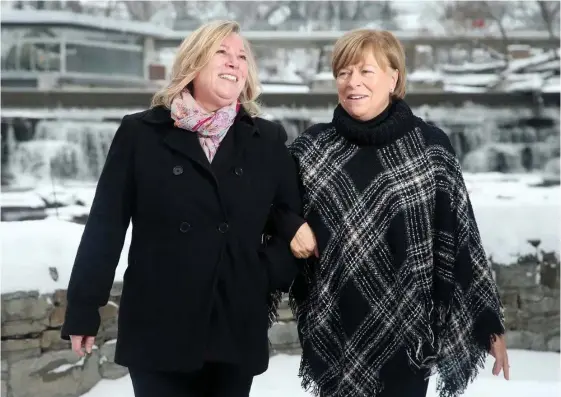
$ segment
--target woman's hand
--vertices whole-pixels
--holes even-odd
[[[494,376],[498,376],[502,369],[505,380],[509,380],[509,367],[508,356],[506,346],[506,342],[503,335],[497,335],[492,343],[490,353],[495,359],[495,361],[492,372]]]
[[[319,253],[315,236],[313,232],[307,223],[304,223],[298,230],[290,243],[290,247],[294,256],[301,259],[310,257],[313,254],[319,258]]]
[[[95,340],[95,337],[91,336],[87,336],[71,335],[72,350],[80,357],[83,357],[86,353],[91,354]],[[83,352],[85,348],[85,353]]]

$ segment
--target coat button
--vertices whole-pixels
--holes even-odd
[[[191,225],[187,222],[182,222],[180,225],[180,230],[182,233],[186,233],[187,232],[191,229]]]
[[[229,229],[229,225],[226,223],[221,223],[218,228],[218,230],[222,233],[226,233]]]
[[[239,167],[236,167],[234,170],[235,175],[240,176],[244,175],[243,174],[243,168]]]
[[[183,167],[179,165],[173,168],[173,174],[175,175],[179,175],[183,173]]]

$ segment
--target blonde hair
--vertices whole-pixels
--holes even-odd
[[[361,62],[364,58],[365,52],[371,50],[379,66],[387,68],[398,70],[398,79],[395,88],[391,94],[391,99],[404,99],[406,92],[406,75],[405,52],[402,44],[391,32],[368,29],[359,29],[348,32],[336,41],[332,55],[332,71],[335,78],[341,69]]]
[[[192,33],[182,42],[177,51],[173,64],[170,81],[167,86],[157,92],[152,98],[151,107],[162,106],[170,109],[173,99],[186,87],[191,88],[193,79],[210,60],[219,47],[225,37],[233,33],[240,34],[240,24],[234,21],[212,21],[201,26]],[[257,99],[260,94],[260,87],[256,63],[247,39],[242,38],[246,54],[248,67],[248,74],[246,84],[239,97],[240,103],[251,116],[257,116],[261,111]]]

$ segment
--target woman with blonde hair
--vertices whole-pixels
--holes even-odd
[[[305,218],[314,233],[296,234],[290,245],[298,258],[308,257],[307,264],[292,286],[290,294],[297,321],[303,352],[300,372],[304,387],[312,389],[318,396],[422,397],[426,395],[429,375],[437,371],[440,376],[438,388],[442,397],[460,396],[490,353],[497,359],[492,373],[509,377],[508,359],[504,339],[504,321],[499,295],[486,258],[458,160],[446,134],[414,115],[404,100],[406,88],[405,57],[402,45],[389,31],[357,30],[344,35],[334,45],[332,65],[339,101],[331,122],[312,126],[293,142],[290,148],[299,170]],[[290,241],[303,220],[297,215],[282,210],[278,223],[283,225],[281,234]],[[314,247],[320,259],[314,260]]]
[[[71,339],[73,349],[80,355],[91,352],[100,323],[98,308],[106,306],[128,226],[132,220],[132,236],[119,311],[115,362],[129,368],[136,397],[248,397],[254,376],[267,370],[269,356],[268,331],[282,290],[288,290],[297,270],[289,245],[273,235],[271,239],[263,239],[271,206],[300,213],[300,202],[296,169],[285,145],[286,133],[280,125],[257,117],[259,110],[256,100],[259,94],[256,66],[247,42],[240,36],[238,23],[219,20],[203,25],[186,38],[177,51],[169,85],[155,95],[151,109],[124,117],[111,145],[78,250],[68,289],[68,306],[61,337]]]

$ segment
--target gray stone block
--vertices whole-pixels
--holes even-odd
[[[22,360],[14,363],[10,366],[9,374],[12,397],[60,397],[79,396],[90,390],[101,379],[98,368],[99,354],[96,350],[90,355],[80,358],[72,351],[67,350],[47,353],[38,358]]]
[[[521,349],[539,351],[545,351],[547,348],[546,340],[544,335],[538,333],[526,331],[509,331],[506,335],[507,346],[511,349]]]
[[[558,334],[549,339],[547,343],[547,349],[548,351],[557,352],[561,352],[560,347],[560,335]]]
[[[27,320],[42,320],[47,317],[52,306],[50,302],[52,300],[50,295],[40,295],[36,292],[30,292],[26,293],[12,293],[2,295],[2,323],[10,321]]]
[[[100,373],[102,378],[111,379],[117,379],[122,377],[128,374],[128,369],[115,363],[114,361],[115,349],[116,345],[115,340],[111,340],[106,343],[101,347],[100,352]]]
[[[6,340],[1,342],[1,347],[2,357],[10,362],[12,362],[34,357],[39,357],[41,353],[40,344],[40,339],[16,339],[14,340]]]
[[[513,266],[494,266],[495,276],[496,281],[500,289],[509,288],[523,288],[534,287],[537,285],[536,280],[537,266],[534,264],[521,264]]]
[[[41,320],[19,320],[13,321],[3,322],[1,328],[1,333],[3,337],[21,336],[28,335],[39,334],[47,328],[46,319]]]
[[[41,338],[41,348],[44,350],[63,350],[71,348],[71,342],[62,339],[60,335],[60,330],[47,330],[42,333]]]
[[[1,362],[1,378],[2,380],[6,380],[8,378],[8,374],[9,364],[7,360],[6,359],[2,359]]]
[[[298,333],[295,322],[278,322],[273,325],[269,331],[269,337],[271,344],[275,347],[279,345],[294,345],[299,343]]]

